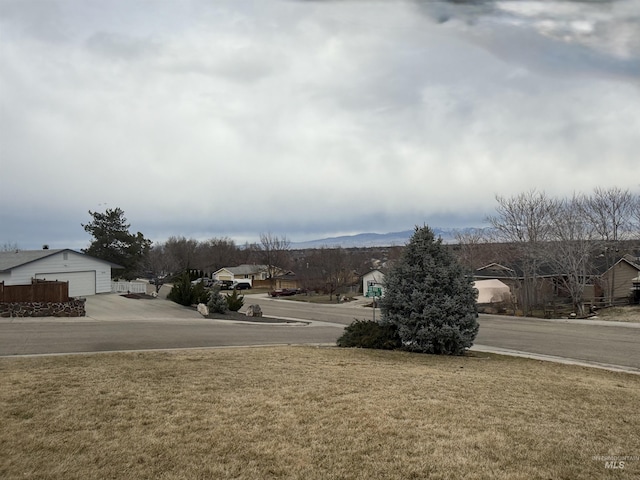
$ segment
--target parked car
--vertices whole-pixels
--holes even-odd
[[[272,297],[291,296],[292,296],[298,293],[298,289],[277,289],[272,291],[268,294]]]
[[[215,288],[216,287],[217,287],[221,290],[227,290],[232,289],[234,282],[227,280],[218,280],[214,282],[213,282],[211,286]]]
[[[240,290],[251,289],[251,284],[247,282],[236,282],[238,283],[234,283],[231,287],[232,290]]]

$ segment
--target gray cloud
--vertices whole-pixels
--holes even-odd
[[[640,49],[640,0],[602,1],[580,0],[541,0],[427,1],[417,0],[418,8],[435,20],[464,32],[478,45],[482,45],[493,53],[507,60],[545,71],[565,74],[596,73],[607,76],[618,75],[640,80],[640,62],[637,53]]]
[[[2,21],[0,60],[0,200],[12,208],[0,216],[0,242],[41,243],[88,241],[79,224],[101,204],[123,208],[134,227],[156,241],[171,235],[250,237],[267,230],[302,238],[366,231],[400,231],[427,222],[435,226],[478,225],[494,209],[495,194],[508,195],[534,187],[561,196],[603,185],[638,188],[629,172],[636,170],[640,103],[634,30],[633,0],[593,6],[580,2],[279,2],[194,2],[184,9],[166,1],[144,8],[124,2],[61,2],[53,18],[64,35],[54,42],[26,27],[44,15],[38,2],[18,2]],[[615,19],[622,27],[615,40],[598,44],[597,38],[609,36]],[[449,12],[449,21],[439,23],[441,12]]]

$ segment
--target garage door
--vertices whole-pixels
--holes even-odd
[[[55,273],[37,274],[36,279],[44,279],[52,281],[69,281],[69,297],[77,297],[91,295],[95,295],[96,291],[96,271],[86,271],[84,272],[65,272]]]

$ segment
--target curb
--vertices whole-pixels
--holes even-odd
[[[469,350],[501,355],[512,356],[551,362],[572,365],[601,369],[610,371],[640,375],[640,369],[633,367],[586,361],[577,359],[560,357],[551,355],[540,354],[488,346],[482,345],[473,345]]]

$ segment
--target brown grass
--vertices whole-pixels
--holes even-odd
[[[478,353],[468,357],[440,357],[394,352],[308,347],[270,347],[163,353],[132,353],[0,359],[0,479],[258,479],[281,478],[310,479],[408,479],[415,478],[526,479],[639,478],[640,460],[627,460],[623,470],[609,470],[595,455],[640,456],[640,376]]]
[[[631,322],[640,323],[640,305],[630,305],[628,306],[607,307],[597,310],[597,319],[604,320],[626,322]]]
[[[313,294],[309,295],[301,294],[296,294],[298,295],[281,297],[279,298],[292,301],[304,302],[306,303],[329,304],[338,304],[335,294],[330,296],[327,294]],[[355,299],[352,297],[348,296],[346,300],[341,300],[341,303],[346,303]],[[340,297],[343,297],[342,293]]]

